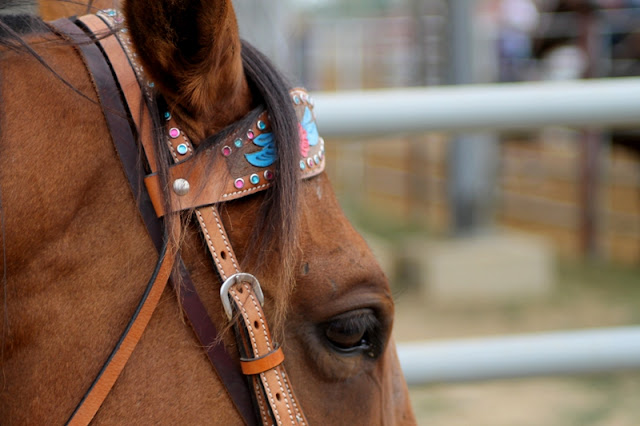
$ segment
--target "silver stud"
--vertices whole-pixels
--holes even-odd
[[[180,196],[184,196],[185,195],[189,192],[190,188],[190,186],[189,182],[185,179],[179,178],[174,181],[173,185],[173,189],[176,194]]]

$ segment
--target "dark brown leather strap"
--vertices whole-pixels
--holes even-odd
[[[236,362],[233,361],[218,338],[218,332],[207,312],[183,263],[179,260],[179,268],[182,284],[179,293],[182,307],[191,325],[200,344],[206,351],[207,357],[220,378],[244,422],[251,426],[258,424],[254,413],[250,390]],[[153,220],[147,220],[147,212],[155,212],[148,194],[141,186],[142,178],[142,170],[137,162],[138,154],[137,144],[132,140],[120,142],[114,138],[117,151],[133,153],[135,160],[132,165],[122,164],[131,176],[129,183],[133,190],[144,218],[145,224],[159,251],[162,244],[162,222],[152,213]],[[134,102],[141,102],[142,96],[138,83],[131,71],[131,65],[123,54],[121,41],[113,35],[98,41],[107,56],[117,55],[118,59],[112,65],[121,89],[125,89],[125,99]],[[104,34],[112,30],[100,18],[90,15],[81,19],[91,33]],[[146,140],[145,145],[145,153],[152,155],[152,141]],[[134,116],[134,122],[150,122],[149,117]],[[151,138],[151,131],[141,133],[141,137]],[[135,111],[140,111],[140,105],[135,105]],[[119,79],[123,76],[127,76],[124,82]],[[126,93],[137,90],[139,94]]]

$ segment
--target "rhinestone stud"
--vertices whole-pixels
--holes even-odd
[[[178,154],[183,155],[187,154],[188,150],[188,148],[186,144],[179,144],[176,149],[178,153]]]
[[[173,139],[175,139],[180,136],[180,130],[174,127],[169,130],[169,136]]]

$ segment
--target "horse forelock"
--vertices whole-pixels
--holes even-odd
[[[247,42],[242,41],[242,56],[244,72],[255,99],[262,102],[269,115],[271,126],[276,142],[277,156],[274,185],[265,195],[251,235],[252,247],[242,264],[245,270],[262,270],[268,268],[273,284],[275,306],[271,313],[270,323],[273,331],[281,337],[289,303],[289,299],[295,283],[295,266],[298,256],[298,240],[299,206],[298,201],[300,176],[298,164],[299,150],[299,139],[298,120],[289,95],[291,85],[266,56],[261,53]]]

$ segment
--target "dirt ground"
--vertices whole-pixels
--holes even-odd
[[[640,323],[640,268],[619,268],[607,266],[566,265],[559,268],[557,285],[553,293],[542,299],[505,305],[483,306],[436,306],[425,299],[417,288],[396,288],[396,316],[395,337],[398,342],[422,340],[495,335],[557,330],[630,325]],[[471,425],[478,426],[527,425],[562,426],[572,425],[633,426],[640,424],[640,372],[573,377],[533,378],[469,383],[429,385],[411,388],[411,398],[420,425],[441,426]]]

